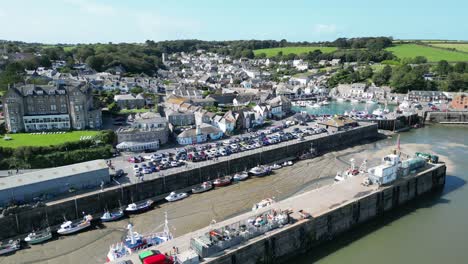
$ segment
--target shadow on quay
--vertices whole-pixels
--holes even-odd
[[[376,218],[363,223],[342,234],[335,237],[335,238],[316,247],[304,254],[298,255],[294,258],[290,259],[288,263],[297,263],[301,264],[306,263],[314,263],[343,248],[377,230],[385,226],[389,225],[393,222],[422,208],[430,208],[436,205],[447,204],[451,202],[450,200],[443,197],[447,194],[459,189],[466,184],[465,180],[457,176],[447,175],[446,178],[446,183],[443,189],[437,190],[423,195],[395,209],[391,210]]]

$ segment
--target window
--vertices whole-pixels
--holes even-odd
[[[56,105],[50,105],[50,110],[52,111],[56,111],[57,109]]]

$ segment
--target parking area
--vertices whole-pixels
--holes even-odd
[[[150,153],[123,153],[119,156],[110,160],[112,167],[121,174],[115,179],[119,184],[130,183],[135,183],[155,178],[162,177],[188,169],[201,167],[207,164],[221,160],[225,160],[244,155],[252,154],[287,144],[294,140],[301,141],[320,134],[328,133],[326,129],[321,128],[314,122],[305,123],[300,124],[289,122],[288,124],[281,122],[275,122],[271,126],[255,132],[233,136],[227,139],[201,144],[165,149]]]

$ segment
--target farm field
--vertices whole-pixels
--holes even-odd
[[[260,53],[264,53],[268,56],[266,57],[271,57],[275,56],[281,51],[285,55],[293,53],[298,55],[299,54],[307,53],[315,50],[319,50],[323,53],[330,53],[336,50],[338,48],[334,47],[330,47],[312,46],[303,46],[301,47],[287,47],[275,48],[261,49],[255,50],[253,51],[255,55],[262,54]]]
[[[436,47],[446,48],[455,49],[459,51],[468,52],[468,43],[430,43],[429,45]]]
[[[429,62],[437,62],[441,60],[446,60],[450,62],[464,61],[468,61],[468,54],[463,53],[454,51],[443,50],[435,48],[413,44],[402,44],[387,48],[386,50],[393,52],[397,57],[402,58],[413,58],[417,56],[423,56],[427,58]]]
[[[72,131],[61,134],[47,134],[31,135],[30,133],[26,133],[8,134],[11,140],[5,140],[4,137],[6,135],[2,135],[0,139],[0,147],[5,147],[16,148],[22,146],[46,146],[62,144],[62,143],[74,141],[79,141],[82,136],[94,136],[98,134],[98,131]]]

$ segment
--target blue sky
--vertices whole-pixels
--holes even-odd
[[[48,43],[142,42],[148,39],[157,41],[175,39],[231,40],[236,39],[286,39],[292,41],[311,41],[332,40],[339,37],[380,36],[391,36],[404,39],[449,39],[468,40],[468,21],[467,17],[468,1],[454,0],[437,1],[429,0],[399,0],[385,1],[355,0],[349,1],[328,0],[324,1],[310,0],[260,0],[124,0],[0,0],[0,39],[17,40]]]

